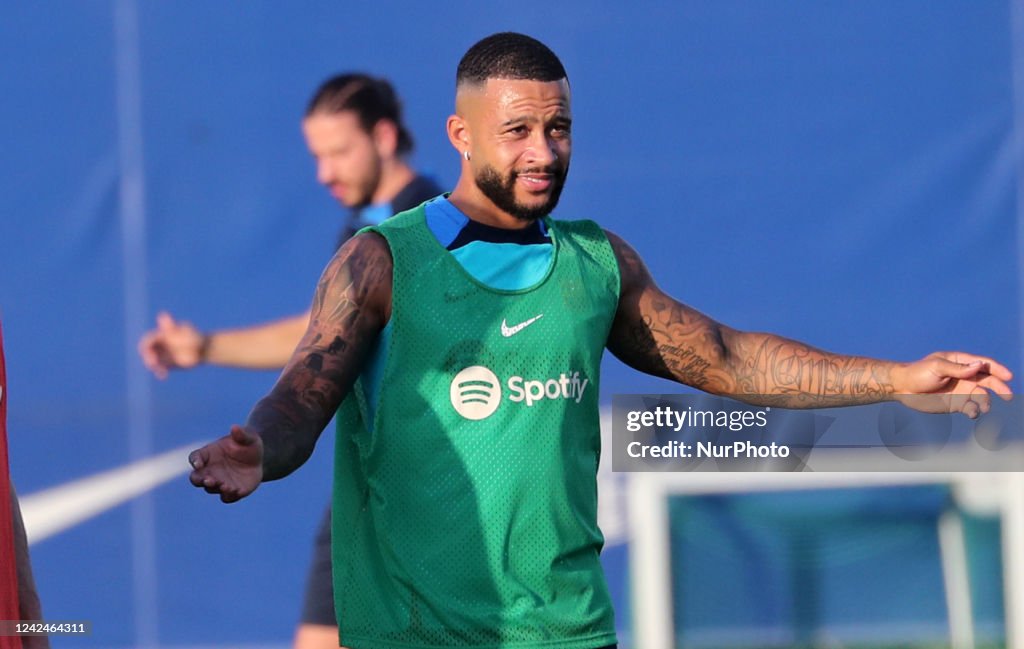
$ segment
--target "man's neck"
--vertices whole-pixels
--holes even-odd
[[[449,201],[471,220],[490,226],[505,229],[519,230],[530,226],[533,222],[520,219],[500,209],[488,198],[482,193],[473,181],[463,174],[449,197]]]
[[[371,203],[376,204],[390,203],[416,176],[415,171],[403,160],[397,158],[391,161],[382,163],[381,177],[376,190],[371,197]]]

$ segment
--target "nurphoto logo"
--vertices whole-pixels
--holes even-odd
[[[498,378],[490,369],[482,366],[471,366],[464,369],[456,375],[452,381],[450,389],[450,398],[455,411],[468,420],[482,420],[493,414],[499,405],[501,398],[501,391]]]

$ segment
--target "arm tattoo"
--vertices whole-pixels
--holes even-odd
[[[890,364],[866,358],[830,354],[796,342],[765,334],[737,334],[732,354],[733,360],[734,394],[752,396],[761,401],[785,407],[813,407],[854,405],[884,400],[894,392],[890,376]]]
[[[726,378],[721,367],[723,345],[719,332],[705,316],[673,300],[658,290],[643,262],[634,250],[615,235],[609,234],[620,268],[621,285],[619,305],[608,343],[609,350],[627,364],[646,373],[687,384],[711,392],[722,393],[726,391]]]
[[[888,363],[871,359],[831,354],[797,342],[768,334],[738,332],[722,325],[666,295],[657,287],[637,253],[617,236],[609,234],[609,239],[618,258],[622,285],[618,310],[608,342],[609,349],[624,362],[643,372],[680,382],[709,392],[731,396],[752,403],[796,408],[848,405],[878,401],[893,393]]]
[[[365,235],[352,239],[339,250],[321,277],[314,297],[308,330],[271,392],[255,406],[246,426],[261,436],[264,446],[264,481],[285,476],[302,464],[311,454],[317,438],[351,388],[360,372],[369,348],[384,324],[390,306],[392,262],[387,245],[378,235]]]
[[[648,364],[654,363],[655,374],[706,390],[712,382],[714,373],[712,356],[716,355],[716,346],[720,345],[720,341],[712,340],[714,333],[705,331],[699,318],[689,316],[681,306],[668,299],[641,300],[643,317],[640,323],[634,327],[627,341],[635,353],[646,359]]]

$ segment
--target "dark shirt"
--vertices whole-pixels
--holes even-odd
[[[391,201],[388,217],[415,207],[422,203],[442,193],[442,189],[429,177],[416,175]],[[372,210],[379,213],[379,207],[371,206],[352,210],[347,221],[340,232],[338,242],[338,248],[362,228],[371,225],[376,225],[379,221],[365,218],[363,212]]]

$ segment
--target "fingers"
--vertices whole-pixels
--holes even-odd
[[[173,330],[177,324],[172,316],[166,311],[160,311],[157,315],[157,326],[160,331],[168,332]]]
[[[191,452],[188,457],[188,461],[194,470],[198,470],[204,467],[209,460],[209,452],[205,446],[204,448],[197,449]]]
[[[988,366],[987,372],[995,376],[1003,381],[1008,381],[1013,379],[1013,372],[1009,369],[1001,364],[991,359],[984,358],[980,359]]]
[[[981,412],[979,406],[974,401],[968,400],[960,411],[965,415],[971,419],[975,419],[980,416]]]
[[[946,379],[950,378],[965,379],[972,378],[985,370],[984,362],[977,360],[973,360],[966,363],[962,363],[944,358],[939,357],[932,359],[932,370],[938,377]]]
[[[193,469],[189,476],[190,483],[195,487],[204,489],[207,493],[219,495],[221,500],[226,503],[236,502],[251,493],[259,483],[259,477],[255,475],[247,475],[246,470],[240,467],[235,447],[249,447],[260,443],[259,437],[249,433],[241,426],[233,425],[229,435],[190,453],[187,460]],[[258,463],[257,458],[252,460]]]
[[[983,367],[983,371],[994,376],[1003,381],[1010,381],[1013,377],[1013,372],[1000,363],[989,357],[961,352],[940,352],[934,355],[934,356],[965,365],[973,363],[981,363]]]
[[[250,446],[256,443],[256,435],[251,435],[242,427],[238,425],[232,425],[230,432],[230,436],[232,440],[242,446]]]
[[[193,470],[190,474],[189,479],[192,484],[197,487],[205,487],[208,476],[204,470],[209,460],[209,452],[206,446],[202,448],[192,451],[188,457],[188,461]]]
[[[242,499],[246,495],[235,485],[219,479],[202,471],[197,470],[190,473],[190,482],[196,487],[204,489],[206,493],[219,495],[222,502],[227,503],[232,503]]]
[[[219,493],[226,488],[225,482],[217,476],[223,472],[222,464],[211,458],[211,444],[191,452],[188,457],[188,461],[193,470],[188,478],[193,486],[203,488],[209,493]]]
[[[1014,393],[1006,382],[1012,379],[1013,373],[1004,366],[989,358],[963,353],[955,352],[935,354],[932,360],[935,364],[934,372],[941,377],[955,378],[968,381],[976,385],[991,391],[1004,400],[1009,401]]]
[[[167,367],[163,362],[161,358],[160,349],[159,334],[155,331],[150,331],[143,335],[138,344],[138,352],[145,367],[151,371],[158,379],[165,379],[168,373]]]
[[[156,320],[157,328],[145,333],[141,338],[138,345],[138,351],[145,366],[159,379],[164,380],[168,375],[170,368],[176,365],[168,346],[169,336],[173,335],[179,325],[167,311],[162,311],[157,314]]]
[[[946,401],[944,408],[932,403],[906,403],[911,407],[928,412],[946,412],[961,413],[973,419],[992,411],[992,393],[1009,402],[1013,394],[1007,382],[1014,376],[1006,367],[990,358],[961,352],[938,352],[909,367],[915,368],[910,380],[903,383],[908,389],[908,397],[942,396]]]
[[[202,348],[205,337],[191,322],[175,320],[169,313],[162,311],[157,316],[157,327],[143,335],[139,341],[138,350],[145,366],[160,379],[166,378],[172,369],[190,369],[202,363]]]
[[[991,398],[985,390],[979,389],[966,396],[959,410],[963,414],[972,419],[976,419],[981,415],[987,413],[991,410]]]
[[[192,485],[199,488],[204,488],[213,487],[218,483],[212,476],[208,476],[205,472],[195,470],[190,473],[189,479]]]
[[[996,394],[1005,401],[1010,401],[1013,396],[1011,388],[1002,380],[993,375],[989,375],[981,378],[977,381],[978,385],[991,391]]]

